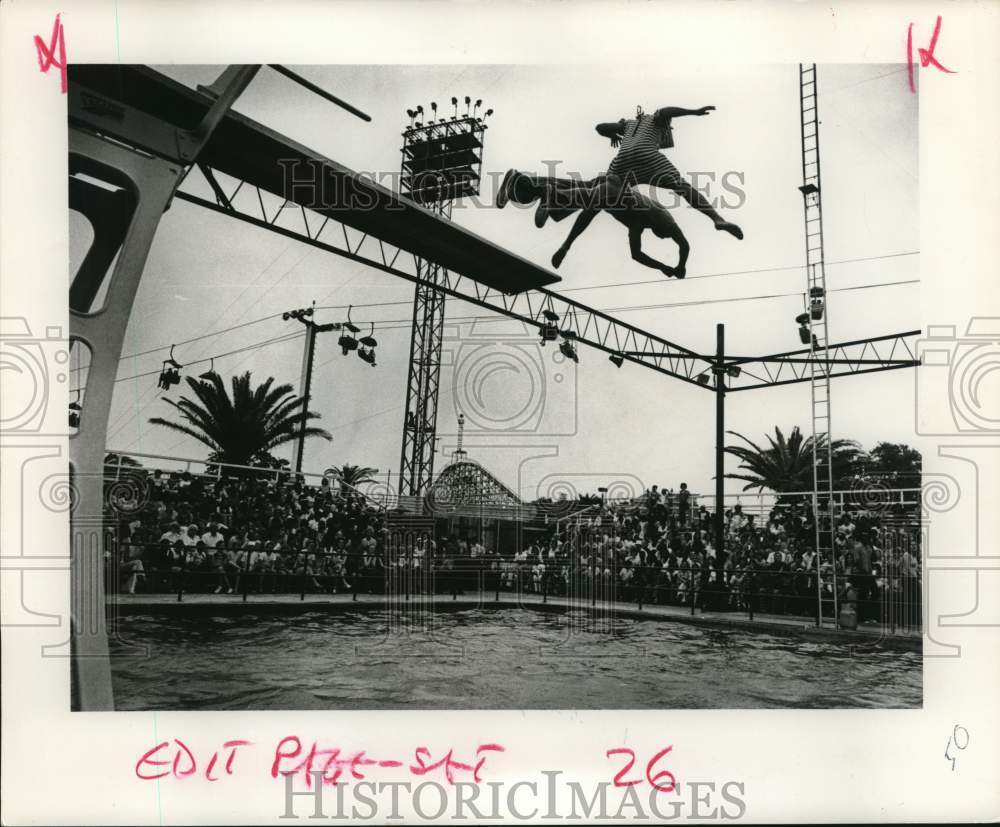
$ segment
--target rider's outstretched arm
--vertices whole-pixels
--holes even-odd
[[[701,116],[706,115],[711,111],[715,110],[715,106],[705,106],[698,109],[689,109],[678,107],[664,107],[656,110],[655,117],[661,121],[683,116]]]

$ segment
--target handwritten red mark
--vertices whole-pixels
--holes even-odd
[[[635,754],[633,750],[626,748],[617,748],[606,751],[606,757],[610,758],[613,755],[624,754],[629,756],[625,766],[620,769],[614,776],[613,783],[614,787],[625,787],[637,785],[641,783],[641,779],[637,779],[629,781],[624,780],[624,776],[631,770],[635,762]]]
[[[942,18],[938,15],[933,34],[927,49],[919,48],[917,49],[921,67],[925,68],[931,65],[940,70],[947,73],[957,73],[947,68],[938,61],[934,54],[942,23]],[[914,72],[915,66],[913,58],[913,22],[908,25],[907,42],[907,62],[909,84],[911,91],[915,93]]]
[[[606,757],[610,758],[614,755],[623,755],[627,756],[626,764],[614,775],[613,783],[614,787],[628,787],[641,784],[644,779],[656,790],[660,792],[673,792],[676,788],[676,780],[673,774],[667,770],[653,771],[656,764],[673,749],[671,744],[657,753],[647,762],[645,779],[639,778],[626,781],[625,776],[630,772],[635,763],[636,758],[634,750],[627,748],[616,748],[606,751]],[[669,782],[665,784],[659,784],[661,778],[668,778]]]
[[[67,91],[67,67],[64,28],[60,20],[60,14],[56,14],[50,42],[46,44],[40,36],[35,35],[34,39],[39,65],[41,72],[46,73],[54,66],[60,70],[61,80],[61,91],[64,95]],[[58,49],[58,59],[55,57]]]
[[[370,766],[387,767],[402,767],[404,762],[394,759],[379,759],[369,758],[364,750],[345,756],[340,748],[322,748],[314,741],[304,754],[302,741],[295,735],[282,738],[275,750],[270,772],[273,779],[281,775],[302,774],[307,788],[311,787],[314,771],[321,771],[321,780],[324,785],[336,784],[347,771],[354,780],[362,780],[366,777],[361,768]],[[431,750],[424,746],[417,747],[414,751],[413,760],[407,767],[412,775],[422,776],[442,768],[448,782],[454,784],[457,772],[471,773],[476,784],[481,781],[481,774],[488,752],[503,752],[505,748],[498,744],[489,743],[478,746],[475,753],[477,760],[474,764],[458,760],[454,756],[454,749],[449,749],[439,760],[434,760]]]
[[[161,742],[146,752],[136,763],[135,773],[138,778],[145,780],[154,780],[170,774],[179,779],[193,775],[197,770],[198,764],[192,751],[186,744],[178,739],[173,739],[176,746],[173,760],[161,760],[155,756],[170,745],[168,741]],[[250,741],[236,739],[224,742],[222,749],[230,751],[225,762],[225,771],[227,775],[233,775],[233,765],[238,747],[250,745]],[[219,756],[218,749],[212,755],[204,774],[207,781],[217,781],[220,777],[213,775]],[[159,767],[172,767],[153,774],[146,772],[147,768],[156,768]]]

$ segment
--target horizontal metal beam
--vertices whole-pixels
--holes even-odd
[[[417,267],[418,257],[372,235],[360,233],[339,221],[274,197],[254,186],[240,181],[230,181],[231,194],[222,193],[208,182],[216,201],[191,193],[193,170],[176,194],[176,198],[240,220],[412,282],[433,287],[448,295],[539,328],[549,323],[545,313],[557,314],[559,331],[572,331],[571,340],[645,366],[701,388],[695,377],[704,370],[710,360],[676,344],[616,319],[602,312],[542,288],[528,290],[515,294],[504,293],[463,275],[441,267],[434,283],[422,279]],[[218,186],[228,177],[213,169],[211,174]],[[644,356],[628,356],[629,351],[642,352]]]
[[[728,388],[727,391],[743,391],[806,382],[810,381],[810,377],[808,375],[791,378],[762,381]],[[834,371],[829,374],[830,379],[843,377],[917,367],[920,363],[914,362],[912,363],[895,364],[879,367],[873,367],[857,370]]]
[[[739,391],[810,381],[814,367],[816,375],[836,378],[889,370],[918,367],[920,362],[916,357],[915,342],[910,341],[920,335],[921,331],[915,330],[901,333],[831,344],[814,352],[808,348],[760,357],[726,357],[726,368],[740,368],[740,375],[728,389]]]
[[[420,278],[418,257],[369,234],[360,233],[341,222],[279,199],[251,184],[228,178],[231,192],[228,196],[221,183],[229,177],[199,165],[215,201],[187,191],[195,184],[189,175],[175,197],[415,283],[430,286],[448,295],[537,327],[547,325],[546,312],[559,316],[555,326],[561,331],[572,331],[571,340],[681,380],[705,390],[714,390],[696,379],[711,369],[715,356],[700,354],[616,319],[605,313],[541,288],[510,295],[442,267],[433,283]],[[727,379],[727,391],[740,391],[810,381],[811,365],[825,365],[831,378],[918,366],[913,347],[906,340],[921,331],[908,332],[834,344],[827,348],[828,359],[805,348],[761,357],[726,357],[726,367],[740,367],[740,376]]]
[[[220,183],[226,176],[198,165],[216,201],[188,192],[193,183],[189,175],[175,197],[313,246],[417,284],[429,285],[448,295],[539,328],[548,323],[546,312],[559,316],[555,326],[561,331],[572,331],[572,340],[708,390],[713,388],[697,381],[697,377],[712,369],[713,356],[700,354],[616,319],[605,313],[541,288],[510,295],[442,267],[434,283],[419,278],[418,257],[369,234],[362,234],[338,221],[274,197],[255,186],[231,179],[229,196]],[[825,366],[832,378],[918,366],[914,349],[906,339],[920,335],[920,330],[834,344],[827,347],[828,358],[804,349],[758,357],[726,357],[726,367],[740,367],[740,376],[727,378],[727,391],[741,391],[810,381],[811,365]]]

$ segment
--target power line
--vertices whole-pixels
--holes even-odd
[[[762,273],[804,269],[806,265],[779,266],[739,271],[733,271],[690,276],[685,279],[686,281],[735,275],[758,274]],[[915,255],[919,254],[919,250],[873,256],[830,261],[826,262],[827,266],[879,260]],[[564,289],[560,292],[573,292],[614,287],[632,286],[658,283],[662,283],[664,278],[654,279],[570,288]]]
[[[802,290],[789,292],[739,297],[731,297],[639,305],[600,308],[600,312],[611,313],[650,309],[665,309],[731,302],[751,301],[775,298],[800,297],[804,294]],[[897,281],[852,286],[830,289],[830,293],[914,284],[919,283],[919,279],[910,279]],[[403,318],[376,322],[376,330],[383,332],[388,330],[407,329],[412,320]],[[448,317],[447,322],[468,321],[499,320],[496,313],[485,315],[479,315]],[[394,302],[369,305],[354,305],[355,308],[408,304],[410,302]]]
[[[220,322],[243,296],[249,290],[276,264],[292,246],[293,242],[289,240],[279,253],[266,264],[260,271],[226,307],[208,327],[212,326]],[[134,406],[126,411],[116,419],[114,423],[110,423],[108,430],[117,426],[117,430],[109,438],[113,438],[139,414],[150,401],[148,394],[151,389],[147,389],[136,402]],[[249,309],[256,305],[261,300],[263,293],[237,318],[245,317]],[[288,272],[278,278],[279,282]]]
[[[806,265],[797,265],[779,266],[739,271],[733,271],[690,276],[683,280],[687,281],[735,275],[742,275],[803,269]],[[566,288],[559,290],[560,294],[580,291],[651,284],[666,284],[668,279],[662,277],[655,279]],[[838,260],[826,262],[827,266],[897,258],[919,254],[919,250],[872,256]],[[354,308],[367,308],[411,305],[413,301],[396,301],[365,304],[353,304]],[[347,306],[317,306],[316,310],[344,310]],[[911,282],[891,282],[883,284],[891,285]],[[608,312],[616,308],[607,308],[602,312]],[[800,291],[793,295],[800,295]],[[884,286],[880,284],[872,286]]]
[[[305,336],[304,331],[278,337],[241,348],[225,353],[192,361],[184,365],[185,367],[251,351],[267,346],[295,340]],[[141,412],[153,402],[160,397],[159,393],[138,408],[134,409],[131,416],[113,434],[108,436],[107,441],[109,442],[120,434],[129,423],[139,416]],[[157,374],[160,372],[156,370],[114,380],[115,382],[132,380]],[[124,447],[129,448],[141,438],[142,434]],[[183,441],[183,439],[171,446],[168,452],[173,450]]]
[[[179,347],[281,317],[281,312],[199,335],[194,337],[138,352],[122,355],[120,361],[141,357],[166,350],[171,346]],[[798,269],[804,265],[785,266],[691,276],[686,281],[732,275],[740,275]],[[564,293],[579,291],[660,283],[665,283],[664,278],[569,288],[560,291]],[[826,265],[834,265],[894,258],[919,254],[919,251],[907,251],[892,254],[831,261]],[[352,304],[354,308],[362,309],[412,305],[412,300],[383,302],[363,304]],[[324,310],[346,310],[348,305],[320,305],[315,309]],[[882,283],[862,287],[876,287],[912,283],[912,281],[906,281]],[[679,306],[689,306],[703,302],[693,301],[660,306],[664,307]],[[861,287],[848,287],[830,291],[861,289]],[[703,303],[713,303],[727,300],[707,300]],[[78,372],[84,368],[70,368],[71,372]],[[792,295],[794,294],[773,294],[777,296]],[[749,300],[757,297],[745,297]]]
[[[185,368],[249,351],[299,338],[305,335],[302,331],[292,334],[287,334],[223,353],[187,362],[182,366]],[[115,379],[115,383],[129,381],[149,376],[158,375],[161,371],[157,369],[125,377]]]
[[[601,312],[612,312],[616,313],[656,309],[666,309],[731,302],[750,301],[778,298],[799,297],[803,296],[803,291],[741,297],[730,297],[682,302],[663,303],[605,308]],[[375,330],[381,333],[398,330],[410,330],[412,326],[412,319],[401,319],[384,320],[375,323]],[[831,289],[831,293],[920,283],[918,279],[897,281],[853,286]],[[495,312],[487,315],[449,316],[447,322],[504,321]],[[395,302],[369,305],[352,305],[356,308],[361,307],[384,306],[392,304],[409,304],[409,302]],[[316,370],[333,362],[337,356],[316,364]]]
[[[121,356],[121,360],[129,359],[147,355],[164,350],[171,346],[179,347],[216,336],[229,332],[247,327],[265,321],[280,318],[281,313],[277,313],[261,318],[238,324],[191,338],[148,350],[129,354]]]
[[[604,308],[600,312],[617,313],[696,306],[745,301],[751,301],[802,296],[802,291],[742,297],[732,297]],[[831,289],[830,293],[919,283],[917,279],[912,279]],[[919,253],[918,250],[876,256],[839,260],[829,264],[842,264],[907,256]],[[410,328],[411,319],[377,321],[376,330],[385,331]],[[703,278],[791,269],[799,269],[800,265],[789,267],[778,267],[695,276],[691,278]],[[609,286],[627,286],[650,283],[663,283],[663,278],[611,285],[573,288],[563,291],[594,289]],[[410,301],[397,301],[352,305],[358,308],[367,308],[411,305]],[[209,360],[252,350],[264,345],[253,345],[227,353],[193,361],[187,364],[198,364]],[[117,436],[153,399],[133,409],[132,415],[125,420],[112,436]],[[449,321],[488,321],[495,318],[495,314],[459,317],[451,317]],[[158,369],[115,380],[115,382],[132,380],[158,374]],[[286,336],[270,340],[265,345],[297,338]],[[316,309],[343,310],[345,306],[323,306]],[[316,365],[316,369],[328,364],[333,360],[327,360]],[[275,318],[277,314],[264,318]]]
[[[242,318],[259,303],[263,300],[264,296],[276,287],[308,257],[312,254],[314,248],[307,248],[302,255],[271,284],[257,295],[256,299],[238,315],[237,319]],[[221,320],[254,283],[255,283],[272,267],[291,246],[292,242],[289,243],[261,272],[227,307],[219,316],[216,321]],[[152,400],[148,399],[145,403],[133,408],[131,416],[127,417],[124,421],[116,420],[116,424],[122,422],[114,436],[130,423]],[[198,359],[191,363],[197,363],[202,360]]]
[[[751,301],[802,296],[802,290],[782,293],[766,294],[741,297],[728,297],[687,301],[626,306],[604,308],[601,312],[629,312],[654,309],[664,309],[746,301]],[[186,362],[184,367],[201,364],[267,346],[299,338],[305,334],[297,333],[279,336],[230,351]],[[851,286],[831,289],[829,293],[842,292],[905,285],[919,283],[918,279],[904,280]],[[411,320],[405,318],[385,320],[375,322],[375,330],[382,332],[409,328]],[[487,315],[478,315],[450,317],[448,321],[474,321],[491,320],[497,317],[494,312]],[[159,374],[160,370],[156,369],[125,377],[116,378],[115,383],[124,382]],[[410,302],[385,302],[365,305],[352,305],[357,308],[378,307],[410,304]],[[329,306],[321,309],[343,309],[344,306]],[[317,364],[317,368],[327,364],[332,360]],[[87,368],[79,367],[72,370],[77,371]]]

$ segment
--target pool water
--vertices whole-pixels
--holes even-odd
[[[546,612],[527,609],[472,609],[438,612],[415,620],[399,613],[307,611],[291,615],[241,614],[228,616],[135,614],[121,617],[111,645],[116,708],[125,710],[370,709],[468,709],[920,708],[922,700],[921,654],[882,649],[853,655],[847,646],[750,631],[720,631],[676,622],[618,618],[612,624],[583,612]],[[133,655],[135,643],[147,646],[146,656]]]

